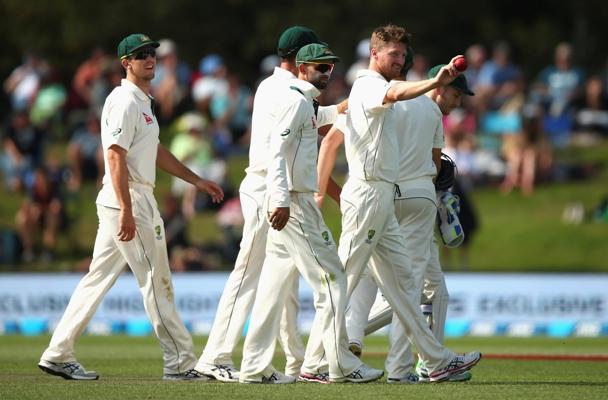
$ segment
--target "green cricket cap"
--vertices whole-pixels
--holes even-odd
[[[460,74],[456,79],[448,85],[451,86],[463,93],[470,96],[474,96],[474,93],[468,86],[467,80],[464,74]],[[428,73],[428,78],[434,78],[438,73],[441,68],[447,64],[439,64],[430,69]]]
[[[286,29],[281,35],[278,42],[277,53],[279,56],[284,58],[288,57],[292,57],[304,46],[313,43],[323,43],[314,31],[309,28],[302,26],[293,26]]]
[[[311,43],[301,48],[298,52],[296,56],[296,64],[299,65],[305,63],[333,63],[341,61],[327,46],[327,45],[315,43]]]
[[[152,40],[149,36],[139,33],[131,34],[122,39],[117,48],[117,54],[120,59],[124,58],[131,55],[138,50],[144,47],[150,46],[155,48],[159,47],[159,42]]]

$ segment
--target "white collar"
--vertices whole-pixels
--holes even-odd
[[[121,86],[125,88],[135,94],[140,100],[145,101],[150,101],[154,100],[153,97],[152,97],[147,94],[140,88],[128,79],[122,79],[121,82]]]
[[[309,100],[312,99],[317,98],[321,93],[315,86],[308,82],[304,80],[299,79],[295,79],[293,82],[289,82],[291,87],[295,87],[301,91]]]

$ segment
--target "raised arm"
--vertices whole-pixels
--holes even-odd
[[[404,100],[412,99],[440,86],[445,86],[452,82],[460,73],[454,66],[453,61],[462,56],[455,56],[450,62],[450,63],[441,68],[438,74],[433,78],[414,82],[408,81],[400,82],[391,86],[386,93],[384,100],[384,103],[391,103]]]

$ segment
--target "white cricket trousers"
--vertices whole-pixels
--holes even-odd
[[[418,294],[422,294],[424,285],[426,293],[432,298],[422,295],[421,304],[428,304],[431,299],[433,310],[433,317],[437,318],[443,315],[443,323],[432,324],[434,337],[443,344],[443,333],[438,337],[436,330],[443,329],[448,304],[447,291],[444,278],[439,261],[437,249],[433,239],[433,234],[436,220],[437,206],[429,199],[421,197],[419,198],[404,198],[395,200],[395,213],[402,232],[407,253],[410,259]],[[406,329],[398,318],[394,318],[389,337],[389,350],[385,365],[388,373],[388,378],[404,378],[414,365],[410,342],[407,337]]]
[[[270,256],[284,261],[277,263],[272,262],[268,256],[262,269],[258,291],[254,304],[250,324],[243,351],[240,379],[256,379],[271,365],[274,352],[276,334],[285,300],[292,290],[292,286],[286,283],[296,267],[313,290],[316,313],[311,331],[311,340],[322,342],[322,348],[310,354],[307,346],[305,364],[309,364],[309,358],[317,359],[325,355],[327,359],[330,378],[340,378],[349,374],[362,365],[361,361],[349,352],[344,319],[347,286],[345,274],[330,231],[325,224],[311,193],[299,193],[291,192],[290,220],[281,231],[269,230],[266,252]],[[303,372],[316,372],[316,368],[307,369],[303,367]]]
[[[264,260],[266,256],[266,247],[268,227],[263,209],[263,204],[266,191],[265,175],[248,173],[240,187],[240,200],[245,221],[239,253],[233,269],[225,285],[218,307],[213,325],[203,352],[197,364],[197,368],[201,368],[205,365],[233,365],[232,355],[243,333],[243,329],[253,305]],[[286,364],[285,373],[289,375],[298,374],[304,359],[304,347],[297,330],[297,316],[299,305],[298,293],[299,275],[295,267],[286,284],[291,288],[284,308],[281,312],[281,322],[278,337],[286,356]],[[283,262],[280,260],[272,260],[273,264]],[[285,262],[292,263],[291,259]]]
[[[362,273],[369,263],[370,272],[398,318],[404,326],[405,336],[409,337],[418,349],[421,357],[431,371],[446,366],[455,355],[436,340],[429,328],[420,310],[420,287],[416,285],[416,280],[404,242],[403,235],[395,214],[394,193],[394,185],[386,182],[366,181],[350,178],[345,185],[341,193],[342,233],[340,240],[339,253],[344,265],[348,282],[348,292],[350,296],[359,282]]]
[[[53,334],[49,346],[42,355],[41,359],[53,362],[69,362],[75,360],[74,347],[76,339],[81,335],[105,295],[128,264],[136,279],[142,294],[146,313],[151,322],[163,352],[164,367],[163,372],[167,374],[182,373],[194,367],[196,360],[193,350],[192,340],[177,312],[174,302],[174,294],[168,261],[164,226],[151,187],[131,184],[130,190],[136,227],[136,235],[130,242],[122,242],[117,239],[120,210],[97,205],[99,225],[93,253],[93,258],[88,272],[78,284],[62,317]]]

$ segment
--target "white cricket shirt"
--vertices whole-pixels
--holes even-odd
[[[273,74],[261,82],[255,94],[252,117],[252,126],[250,147],[249,154],[249,165],[246,169],[246,173],[266,174],[269,159],[269,153],[270,133],[275,126],[275,122],[278,110],[283,106],[283,98],[278,94],[298,79],[291,72],[276,66]],[[319,126],[321,126],[333,123],[338,114],[337,107],[335,106],[320,107],[317,116]]]
[[[396,198],[426,197],[435,202],[436,198],[435,191],[432,179],[437,173],[435,165],[432,159],[432,148],[443,148],[444,142],[442,120],[442,113],[438,106],[432,99],[425,95],[422,95],[413,99],[396,102],[394,106],[395,114],[395,122],[399,152],[399,174],[397,183],[399,187]]]
[[[159,142],[159,126],[152,110],[152,99],[138,87],[128,80],[123,79],[120,86],[116,87],[106,99],[102,112],[101,123],[101,137],[105,163],[105,173],[103,179],[103,185],[98,195],[96,202],[101,205],[114,208],[119,208],[119,204],[113,187],[107,159],[107,152],[110,146],[117,145],[127,151],[127,163],[129,174],[129,181],[153,187],[155,183],[157,150]]]
[[[358,72],[358,77],[354,83],[349,96],[345,135],[345,151],[349,167],[350,176],[361,180],[384,181],[395,184],[398,176],[398,147],[393,118],[394,110],[393,103],[382,104],[390,84],[377,72],[370,70],[363,70]]]
[[[270,160],[267,173],[267,186],[270,198],[269,208],[288,207],[290,203],[290,192],[318,192],[318,183],[316,166],[318,154],[317,143],[318,125],[313,106],[313,101],[320,93],[313,85],[305,81],[297,79],[290,83],[289,87],[276,94],[280,99],[282,106],[277,109],[277,116],[274,127],[271,132],[270,147],[267,155]]]

